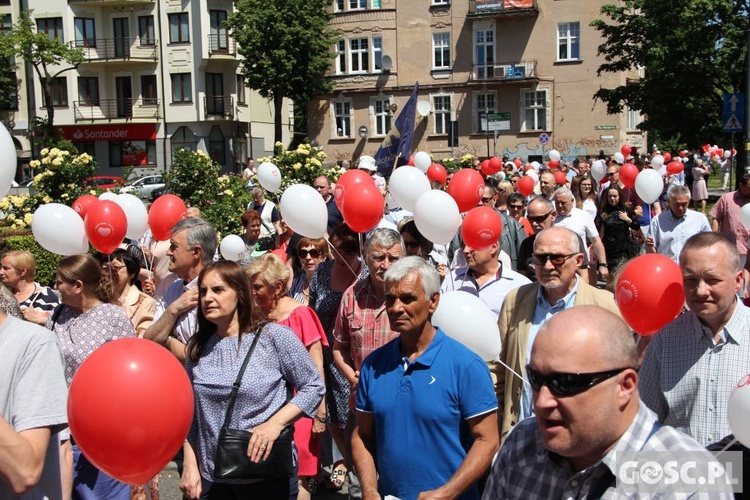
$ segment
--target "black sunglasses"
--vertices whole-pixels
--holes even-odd
[[[550,215],[553,211],[550,211],[546,213],[546,214],[538,216],[527,216],[527,218],[530,222],[541,223],[545,221]]]
[[[411,241],[404,241],[406,247],[409,248],[413,249],[420,248],[421,244],[419,241],[413,240]]]
[[[300,249],[298,252],[300,258],[305,258],[309,255],[311,258],[315,259],[320,257],[320,252],[316,249],[312,249],[308,250]]]
[[[526,371],[529,382],[533,390],[538,392],[545,384],[553,395],[560,397],[571,396],[582,393],[595,386],[615,376],[628,369],[638,370],[630,366],[607,371],[590,373],[555,373],[544,375],[536,371],[527,364]]]
[[[571,257],[580,253],[580,252],[573,253],[564,255],[556,254],[532,254],[533,262],[538,265],[544,266],[548,260],[555,266],[559,266],[563,264]]]
[[[524,205],[520,205],[508,204],[509,208],[516,209],[520,210],[524,208]],[[546,219],[546,216],[545,217]]]

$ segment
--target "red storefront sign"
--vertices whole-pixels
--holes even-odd
[[[122,125],[90,126],[61,126],[56,128],[61,132],[65,139],[77,142],[92,141],[122,141],[145,140],[152,140],[156,138],[156,124],[120,124]]]

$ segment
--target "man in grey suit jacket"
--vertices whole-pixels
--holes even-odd
[[[505,438],[512,427],[521,419],[532,416],[531,388],[517,376],[525,376],[525,367],[530,358],[531,346],[542,324],[560,311],[579,305],[597,305],[620,315],[612,294],[588,285],[577,277],[576,269],[580,266],[583,260],[578,238],[575,233],[565,228],[553,227],[538,232],[534,245],[533,257],[537,282],[519,287],[507,295],[500,314],[499,325],[502,344],[500,359],[504,365],[497,363],[495,371],[497,377],[496,388],[499,406],[498,410],[501,439]]]

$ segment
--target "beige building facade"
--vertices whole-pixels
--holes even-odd
[[[639,74],[596,75],[602,60],[596,52],[603,39],[590,25],[608,0],[334,0],[332,28],[341,31],[329,77],[334,83],[334,91],[310,103],[308,130],[311,140],[317,141],[333,159],[340,161],[374,154],[418,81],[421,113],[416,114],[413,150],[428,151],[434,158],[499,155],[519,156],[528,161],[540,160],[549,149],[558,149],[566,159],[615,153],[626,142],[639,151],[646,151],[646,135],[635,128],[642,118],[634,111],[608,116],[605,105],[592,96],[601,87],[614,87],[639,78]]]

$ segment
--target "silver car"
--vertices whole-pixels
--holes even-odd
[[[151,192],[157,189],[165,187],[165,184],[162,175],[150,175],[129,181],[120,189],[120,193],[129,193],[139,197],[139,198],[146,199],[150,198]]]

